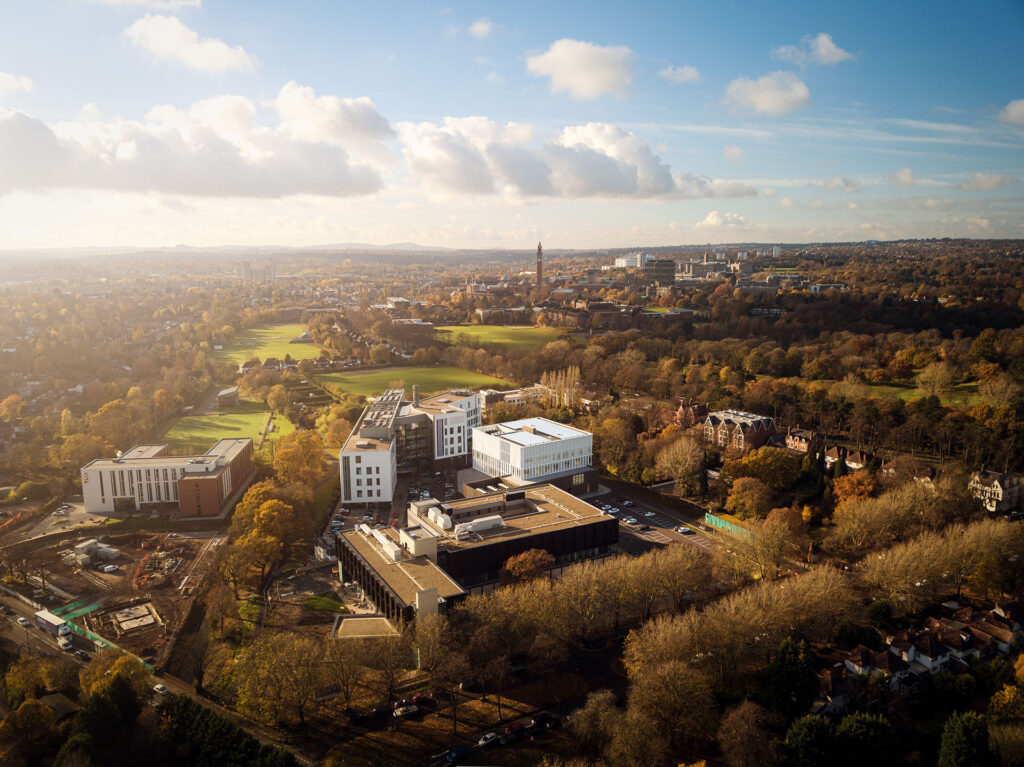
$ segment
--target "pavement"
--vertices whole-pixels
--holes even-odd
[[[676,544],[687,544],[709,549],[716,543],[715,534],[702,528],[703,510],[694,504],[688,504],[692,509],[692,514],[685,514],[664,504],[657,503],[632,491],[628,484],[622,483],[607,488],[607,492],[588,500],[599,507],[610,506],[610,513],[620,520],[620,548],[629,553],[636,555],[653,547]],[[681,526],[689,528],[694,534],[682,534],[676,529]],[[636,518],[638,525],[633,525],[625,522],[628,517]],[[649,530],[640,530],[641,525],[647,525]],[[630,501],[632,505],[628,505],[623,501]]]

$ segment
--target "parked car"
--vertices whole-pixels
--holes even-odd
[[[393,716],[397,719],[406,718],[415,715],[419,712],[419,707],[415,705],[409,705],[394,709]]]
[[[18,624],[23,627],[28,627],[30,624],[28,620],[22,616],[20,616],[16,619]]]
[[[646,511],[645,513],[644,511],[644,516],[648,517],[652,517],[656,515],[654,511]]]
[[[498,740],[498,735],[494,732],[490,732],[483,735],[478,741],[477,745],[482,748],[486,748],[495,744]]]
[[[467,755],[468,749],[463,746],[454,746],[447,751],[444,756],[446,762],[451,764]]]
[[[66,651],[72,650],[73,646],[71,642],[67,639],[62,637],[63,638],[58,639],[58,646],[61,650]]]
[[[81,649],[74,651],[74,655],[85,662],[89,662],[90,658],[89,654],[85,651]]]
[[[560,719],[548,712],[540,712],[531,719],[531,724],[543,727],[550,727],[553,721],[558,721],[560,726]]]
[[[153,686],[153,692],[160,695],[165,695],[168,691],[166,686],[161,683],[158,683]]]
[[[676,527],[676,531],[682,535],[694,535],[695,531],[689,527],[683,526]]]
[[[429,695],[422,693],[417,693],[412,696],[411,701],[413,704],[420,705],[429,704],[433,702],[432,699]]]
[[[631,507],[635,505],[634,501],[633,501],[629,499],[624,499],[623,498],[622,503],[624,506]]]

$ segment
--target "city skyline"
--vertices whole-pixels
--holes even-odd
[[[105,246],[317,245],[340,242],[405,243],[447,247],[529,249],[538,241],[557,249],[735,242],[801,242],[934,237],[1020,237],[1023,233],[1024,88],[1016,53],[1024,16],[1013,3],[994,3],[981,18],[967,5],[863,3],[839,11],[801,2],[774,9],[738,3],[705,7],[653,2],[629,9],[603,4],[401,4],[388,10],[258,2],[226,4],[197,0],[49,0],[19,9],[0,34],[0,249]]]

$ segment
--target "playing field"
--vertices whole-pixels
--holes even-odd
[[[258,443],[257,435],[262,426],[268,410],[262,402],[242,401],[240,405],[222,409],[210,414],[183,416],[175,419],[160,439],[171,446],[171,452],[177,454],[205,453],[217,440],[227,438],[251,438]],[[291,432],[295,428],[287,418],[279,415],[273,418],[274,428],[269,439]]]
[[[486,325],[459,325],[437,327],[437,331],[451,331],[450,340],[458,344],[459,336],[468,336],[473,344],[493,346],[503,349],[529,349],[538,348],[563,336],[563,331],[555,328],[523,326]]]
[[[299,323],[291,323],[257,327],[245,330],[233,344],[225,345],[225,349],[215,352],[215,361],[239,364],[253,357],[263,360],[270,358],[282,359],[289,354],[294,360],[315,359],[319,357],[321,348],[311,343],[290,343],[290,339],[298,336],[306,330],[306,325]]]
[[[386,370],[364,373],[330,373],[318,376],[317,379],[322,382],[335,384],[348,393],[373,397],[378,395],[392,384],[400,382],[399,386],[406,388],[408,397],[414,384],[419,386],[421,395],[426,395],[454,388],[495,388],[502,389],[511,388],[512,384],[504,380],[457,367],[445,366],[422,366],[420,367],[390,368]]]

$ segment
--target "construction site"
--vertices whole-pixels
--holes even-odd
[[[47,608],[71,623],[74,632],[91,640],[97,648],[115,645],[153,664],[159,664],[168,652],[175,633],[188,613],[197,588],[215,562],[217,549],[225,539],[222,535],[169,533],[155,534],[129,533],[125,534],[67,540],[53,546],[27,553],[23,567],[33,598],[42,601]]]

